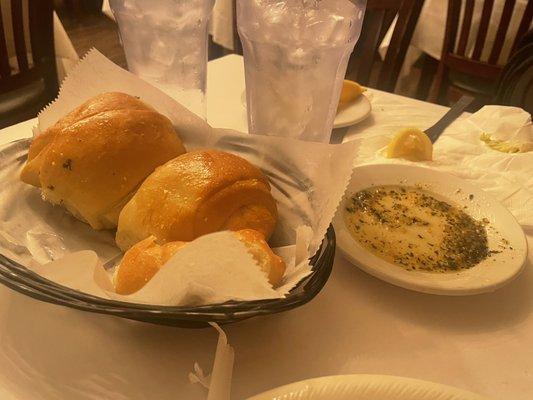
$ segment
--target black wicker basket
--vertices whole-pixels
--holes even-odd
[[[335,233],[331,225],[318,251],[310,260],[312,271],[311,275],[298,284],[284,299],[278,299],[251,301],[232,301],[221,304],[191,307],[175,307],[140,304],[116,301],[93,296],[71,289],[48,280],[29,270],[22,265],[0,254],[0,282],[9,288],[39,300],[84,311],[111,315],[123,318],[163,325],[191,328],[198,328],[207,326],[209,321],[221,324],[231,323],[253,317],[281,312],[298,307],[308,302],[316,296],[323,287],[328,279],[331,272],[335,253]]]

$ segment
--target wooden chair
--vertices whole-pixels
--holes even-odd
[[[428,100],[434,102],[446,103],[446,98],[453,101],[454,97],[461,96],[458,92],[471,94],[481,99],[490,99],[494,90],[494,83],[498,80],[503,68],[498,62],[513,13],[516,0],[505,0],[504,6],[501,18],[498,22],[494,43],[487,60],[480,60],[485,49],[486,39],[495,0],[484,0],[477,34],[472,53],[467,53],[467,47],[471,31],[475,0],[448,0],[448,10],[445,35],[442,54],[434,81]],[[515,50],[521,38],[528,30],[533,18],[533,0],[528,0],[524,13],[521,18],[516,36],[513,41],[511,53]],[[461,10],[464,9],[462,24],[459,28]]]
[[[4,0],[0,5],[0,128],[11,125],[36,116],[37,112],[57,95],[58,87],[53,35],[53,0]],[[6,4],[10,5],[10,16],[13,36],[12,43],[7,43],[8,31],[4,26],[2,17],[9,9]],[[27,1],[27,21],[23,16],[23,1]],[[15,53],[10,59],[8,51],[9,47],[14,48]],[[29,33],[29,44],[26,38],[25,31]]]
[[[348,64],[347,78],[354,80],[365,86],[371,86],[386,91],[393,92],[405,58],[406,53],[420,14],[424,0],[368,0],[361,35]],[[387,52],[378,72],[376,72],[379,61],[378,48],[396,16],[398,17]]]
[[[520,107],[533,115],[533,29],[524,38],[518,46],[515,53],[510,59],[502,72],[497,88],[496,94],[493,102],[497,104]]]

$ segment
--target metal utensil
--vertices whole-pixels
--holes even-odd
[[[345,136],[349,129],[349,127],[344,127],[342,128],[338,128],[333,130],[330,138],[330,144],[339,144],[343,143],[343,140]]]
[[[473,97],[467,95],[463,95],[459,100],[443,117],[432,126],[424,131],[428,136],[433,144],[435,143],[442,133],[446,127],[447,127],[462,114],[467,107],[471,104],[474,99]]]
[[[120,260],[121,260],[124,255],[125,254],[122,253],[118,254],[109,260],[105,263],[103,265],[104,269],[108,270],[116,266]]]

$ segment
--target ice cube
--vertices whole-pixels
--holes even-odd
[[[169,67],[173,62],[176,55],[175,47],[177,46],[176,42],[171,42],[163,40],[157,36],[151,41],[149,49],[149,58],[154,61],[161,64],[166,67]]]
[[[310,44],[315,43],[321,44],[346,43],[352,35],[358,34],[354,28],[360,25],[352,23],[361,16],[358,12],[361,7],[353,4],[348,0],[258,0],[247,2],[250,0],[239,0],[240,19],[239,28],[244,34],[254,35],[261,39],[266,40],[282,45],[292,40]],[[365,0],[353,0],[359,3]]]
[[[303,68],[309,65],[312,61],[311,54],[311,50],[305,50],[301,47],[299,47],[294,50],[287,53],[287,63],[290,68]]]

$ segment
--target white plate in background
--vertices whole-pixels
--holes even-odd
[[[444,295],[470,295],[493,291],[503,286],[522,272],[527,255],[527,243],[523,230],[511,213],[496,200],[483,191],[464,180],[447,173],[417,166],[396,164],[371,164],[355,168],[341,204],[333,221],[337,239],[337,247],[346,258],[366,272],[389,283],[419,292]],[[344,214],[347,202],[354,193],[367,188],[382,185],[399,185],[410,186],[421,185],[429,191],[460,207],[466,207],[464,211],[477,220],[487,218],[492,229],[486,231],[491,248],[503,238],[509,241],[509,246],[500,253],[495,254],[471,268],[455,272],[440,273],[436,272],[410,271],[386,261],[373,254],[353,239],[345,223]]]
[[[306,380],[277,388],[249,398],[248,400],[380,400],[487,400],[486,398],[466,391],[443,385],[415,379],[381,375],[340,375]]]
[[[370,101],[363,93],[353,102],[338,112],[335,118],[333,129],[341,128],[350,126],[362,121],[371,115],[372,107]],[[246,91],[243,91],[241,95],[241,102],[246,111],[247,106],[246,95]]]
[[[368,98],[367,98],[364,93],[353,102],[341,110],[337,112],[334,122],[334,129],[346,127],[350,126],[362,121],[368,117],[371,113],[372,109],[371,104]]]

